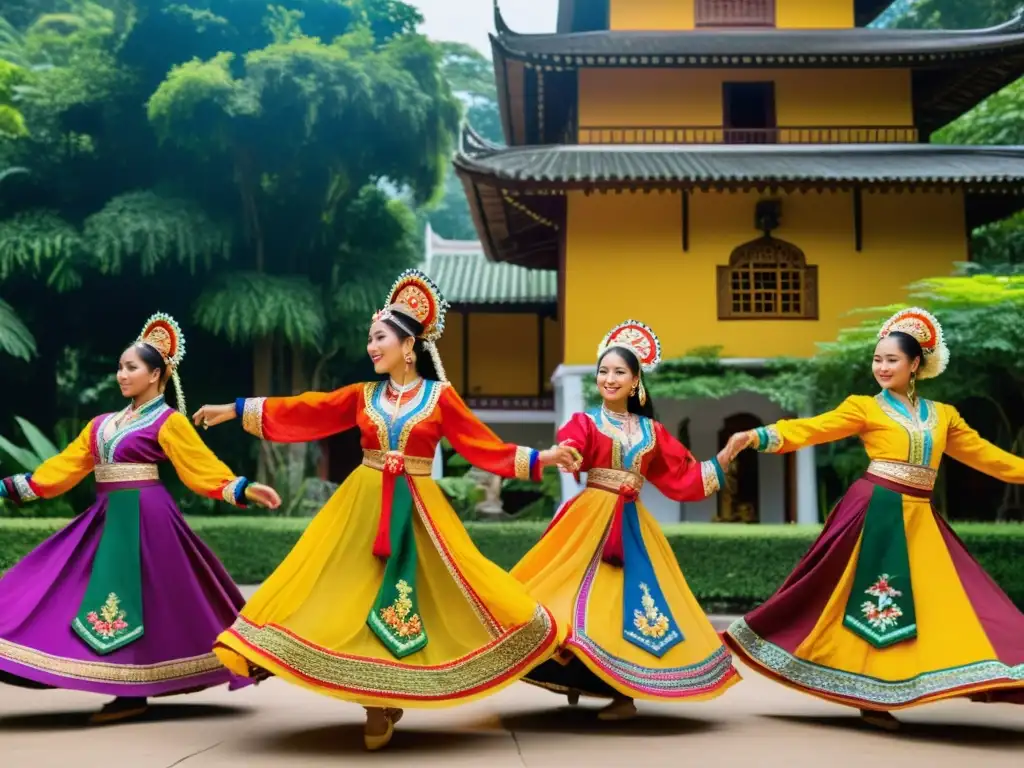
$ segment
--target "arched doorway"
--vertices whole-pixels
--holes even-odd
[[[760,523],[759,499],[760,495],[758,456],[757,451],[747,450],[739,454],[726,472],[726,485],[718,494],[717,512],[712,522]],[[738,413],[726,418],[718,435],[718,449],[724,448],[731,435],[763,426],[763,422],[757,417],[748,413]]]

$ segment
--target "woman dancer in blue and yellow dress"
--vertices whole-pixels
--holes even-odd
[[[701,464],[653,418],[653,406],[646,392],[642,373],[652,371],[661,358],[659,340],[646,325],[629,320],[606,335],[598,350],[597,385],[604,404],[587,412],[575,414],[558,432],[558,444],[573,449],[577,470],[587,471],[587,488],[563,507],[539,543],[511,571],[570,631],[558,657],[535,668],[525,681],[568,695],[573,703],[581,694],[613,700],[598,716],[609,721],[630,718],[637,714],[633,699],[692,701],[716,697],[739,680],[731,656],[693,596],[660,526],[637,499],[645,479],[675,501],[700,501],[719,489],[723,481],[722,455]]]
[[[436,707],[464,703],[495,692],[513,682],[550,655],[559,638],[553,618],[515,579],[481,555],[430,474],[437,444],[443,436],[472,463],[500,476],[538,479],[542,465],[573,462],[567,449],[538,451],[502,442],[474,416],[445,378],[434,344],[443,331],[446,305],[434,283],[415,269],[403,274],[392,289],[386,308],[374,316],[366,348],[378,373],[389,375],[386,380],[348,386],[330,393],[308,393],[294,397],[248,399],[226,406],[203,406],[194,417],[209,426],[238,416],[249,433],[274,442],[314,441],[354,427],[360,429],[364,459],[314,519],[294,549],[246,605],[234,627],[222,634],[215,651],[227,667],[241,675],[270,673],[316,692],[360,703],[368,709],[364,739],[368,750],[386,746],[404,707]]]
[[[730,439],[731,453],[749,445],[766,452],[781,453],[859,435],[871,460],[866,475],[855,483],[833,510],[819,539],[772,598],[729,627],[726,641],[757,670],[778,681],[812,695],[857,707],[867,721],[891,731],[900,725],[889,712],[947,698],[967,696],[977,700],[1024,702],[1024,616],[970,554],[930,503],[936,472],[943,453],[1005,482],[1024,483],[1024,459],[1001,450],[979,436],[951,406],[916,397],[916,381],[940,375],[949,359],[938,322],[926,311],[914,308],[895,314],[880,331],[872,369],[882,392],[875,396],[850,396],[835,410],[813,418],[782,421]]]

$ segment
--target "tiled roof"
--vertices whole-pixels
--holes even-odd
[[[427,256],[423,268],[438,285],[448,302],[454,305],[480,305],[555,304],[557,300],[557,271],[531,269],[507,263],[496,263],[487,258],[480,243],[475,241],[452,241],[441,238],[427,230]]]
[[[540,183],[565,188],[619,185],[634,182],[687,185],[704,183],[719,184],[821,182],[830,184],[957,185],[1024,185],[1024,148],[947,146],[921,144],[805,145],[601,145],[530,146],[501,149],[468,140],[454,162],[461,171],[499,181]]]
[[[517,34],[501,24],[493,44],[506,55],[515,58],[542,59],[553,65],[618,66],[629,63],[653,66],[728,64],[721,58],[732,56],[771,56],[779,60],[746,62],[752,65],[813,65],[832,64],[885,66],[899,61],[930,60],[945,56],[1019,50],[1024,46],[1024,22],[1018,17],[1002,25],[980,30],[921,30],[878,28],[823,29],[705,29],[670,31],[642,31],[608,30],[562,34]],[[715,61],[688,61],[690,56],[713,57]],[[628,57],[646,57],[643,61],[630,61]],[[663,57],[658,61],[650,61],[651,56]]]

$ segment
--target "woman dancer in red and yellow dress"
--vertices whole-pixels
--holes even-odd
[[[558,432],[559,444],[574,450],[577,470],[587,471],[587,488],[563,507],[539,543],[511,571],[570,631],[558,658],[539,665],[525,680],[567,695],[574,704],[580,694],[613,700],[598,716],[606,720],[627,719],[637,714],[633,699],[691,701],[715,698],[739,680],[731,656],[693,596],[661,528],[637,498],[645,480],[676,501],[698,501],[717,491],[723,482],[722,455],[701,464],[653,418],[653,406],[646,392],[642,373],[652,371],[660,360],[660,343],[648,326],[629,320],[607,334],[598,349],[597,386],[604,404],[587,412],[575,414]]]
[[[392,290],[386,307],[372,318],[367,349],[377,372],[389,376],[385,380],[351,385],[330,393],[308,393],[294,397],[242,399],[234,405],[204,406],[195,415],[197,422],[212,425],[238,416],[249,433],[274,442],[313,441],[357,426],[361,434],[364,459],[310,524],[299,543],[247,604],[233,627],[221,635],[215,653],[236,674],[272,674],[319,693],[357,702],[368,708],[364,739],[368,750],[386,746],[404,707],[436,707],[464,703],[495,692],[513,682],[550,655],[558,640],[554,618],[513,578],[481,555],[430,474],[437,444],[443,436],[472,463],[500,476],[538,479],[542,465],[573,462],[567,449],[535,450],[502,442],[474,416],[445,378],[434,343],[442,334],[447,304],[427,276],[415,270],[402,274]]]
[[[890,731],[900,726],[890,711],[953,697],[1024,703],[1024,616],[971,556],[945,521],[934,512],[930,501],[937,468],[944,454],[1005,482],[1024,483],[1024,460],[994,446],[969,427],[954,407],[916,397],[916,381],[941,375],[949,359],[939,323],[928,312],[914,308],[896,314],[881,328],[872,369],[882,392],[875,396],[851,396],[833,411],[811,418],[785,421],[731,438],[733,452],[749,445],[766,452],[784,453],[857,435],[863,442],[871,461],[867,474],[853,485],[832,512],[819,539],[772,598],[729,628],[726,641],[757,670],[798,690],[861,709],[864,719]]]

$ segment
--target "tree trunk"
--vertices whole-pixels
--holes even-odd
[[[266,397],[272,395],[273,337],[266,337],[255,342],[253,352],[253,397]],[[257,469],[257,478],[259,482],[266,483],[272,482],[268,472],[268,444],[261,441]]]
[[[307,461],[310,445],[306,443],[296,443],[288,446],[286,475],[290,495],[294,501],[293,510],[298,511],[301,507],[301,499],[297,497],[302,493]],[[294,344],[291,348],[291,395],[300,394],[306,390],[305,362],[301,347]]]

